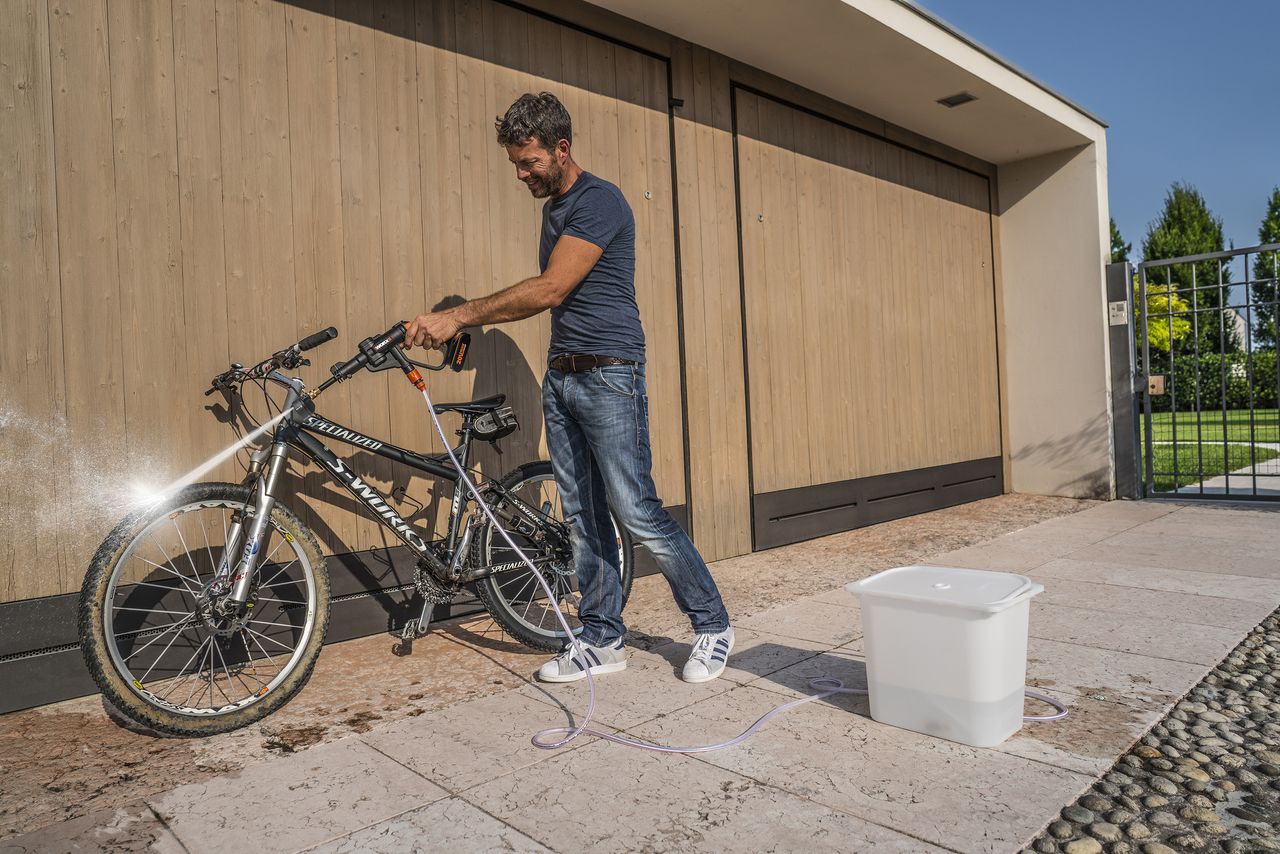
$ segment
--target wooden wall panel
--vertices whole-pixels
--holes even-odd
[[[178,332],[185,327],[180,240],[181,228],[177,167],[172,8],[163,0],[145,3],[110,3],[109,14],[112,127],[122,328],[124,367],[123,380],[126,446],[125,463],[130,471],[142,472],[170,463],[186,444],[194,412],[188,404],[203,390],[190,389]]]
[[[740,89],[737,94],[754,490],[756,494],[998,456],[1001,450],[987,179],[767,98]]]
[[[707,560],[750,552],[751,541],[741,303],[739,295],[739,258],[733,136],[727,60],[697,46],[677,45],[672,58],[673,96],[684,101],[675,111],[675,150],[679,195],[679,227],[688,414],[688,440],[694,540]],[[756,248],[743,243],[744,255]]]
[[[751,549],[747,373],[752,411],[823,412],[858,429],[833,441],[821,419],[749,429],[753,444],[778,453],[757,465],[755,490],[879,460],[896,467],[999,452],[994,354],[982,349],[991,303],[968,298],[992,283],[987,180],[777,104],[737,104],[739,126],[774,145],[734,144],[732,85],[745,82],[989,176],[994,169],[726,58],[574,0],[527,0],[535,8],[600,31],[607,39],[494,0],[155,0],[138,4],[17,0],[0,11],[0,67],[12,121],[0,130],[0,192],[16,201],[0,213],[2,410],[95,450],[38,482],[73,525],[38,526],[15,485],[5,486],[9,543],[0,542],[0,601],[73,590],[145,457],[145,478],[164,484],[232,439],[220,401],[202,396],[204,380],[233,360],[248,362],[325,325],[342,331],[301,373],[313,382],[362,338],[418,311],[491,292],[535,272],[540,211],[494,143],[493,118],[518,92],[545,88],[560,93],[576,120],[575,152],[585,167],[622,186],[638,220],[638,298],[650,345],[649,377],[656,481],[668,504],[689,500],[696,543],[709,560]],[[437,400],[507,392],[524,425],[499,457],[485,448],[476,461],[489,474],[545,452],[539,392],[550,322],[543,317],[476,332],[471,371],[430,377]],[[323,412],[358,429],[439,450],[416,398],[398,375],[362,375],[323,397]],[[378,546],[384,536],[314,471],[294,467],[307,492],[307,518],[335,551]],[[390,468],[357,454],[358,466],[379,485],[406,484],[428,522],[442,509],[418,479],[396,481]],[[891,418],[872,418],[905,400],[923,401],[915,418],[928,443]],[[815,336],[829,342],[832,364],[810,364],[789,349]],[[799,338],[751,334],[765,305]],[[744,186],[738,207],[735,161],[742,169],[774,172],[773,185]],[[931,281],[930,292],[871,287],[884,277]],[[7,430],[0,441],[5,459],[39,443]],[[871,346],[869,336],[840,334],[860,323],[880,329],[893,346]],[[769,283],[758,304],[750,281],[743,306],[739,271]],[[840,300],[813,299],[833,279],[850,285]],[[962,390],[946,370],[959,365],[977,380]],[[234,480],[241,467],[229,461],[210,476]],[[791,219],[768,212],[765,203],[790,206]],[[744,311],[752,362],[744,364]]]
[[[103,484],[86,465],[72,464],[67,486],[77,488],[58,509],[69,518],[86,519],[87,525],[60,525],[59,548],[63,558],[58,573],[50,573],[47,566],[19,567],[13,589],[17,598],[66,591],[77,587],[96,542],[110,525],[99,514],[113,512],[116,502],[98,502],[96,492],[111,489],[110,478],[128,474],[127,468],[112,464],[125,457],[124,369],[120,283],[118,275],[116,180],[112,135],[111,84],[106,3],[50,3],[49,33],[58,248],[67,429],[62,439],[92,446],[96,464],[108,469],[108,484]],[[27,534],[14,532],[15,539]]]
[[[563,93],[577,120],[583,165],[623,185],[638,217],[641,313],[649,329],[668,331],[650,367],[657,480],[669,504],[686,502],[678,353],[674,221],[665,62],[494,0],[166,0],[72,3],[32,1],[0,11],[11,121],[0,132],[0,185],[7,199],[0,247],[5,425],[18,414],[37,429],[0,434],[2,455],[43,460],[59,439],[91,445],[95,453],[46,474],[42,464],[5,487],[5,520],[15,536],[0,546],[0,601],[65,592],[78,586],[91,553],[132,495],[133,482],[162,486],[230,443],[241,415],[203,394],[206,380],[233,360],[249,363],[316,329],[336,325],[342,337],[311,354],[315,364],[300,371],[313,385],[362,338],[427,309],[490,293],[535,273],[542,202],[531,198],[495,142],[493,120],[521,92],[548,89]],[[546,453],[539,393],[550,323],[546,317],[474,332],[471,371],[428,376],[440,402],[506,392],[524,428],[503,443],[505,456],[482,446],[475,463],[491,476]],[[360,431],[426,450],[440,450],[419,397],[397,372],[361,376],[322,397],[321,412]],[[296,462],[286,487],[306,495],[291,501],[334,553],[376,547],[392,541],[316,470]],[[366,453],[350,456],[361,473],[383,489],[403,485],[422,510],[403,503],[401,512],[430,525],[448,508],[420,480]],[[65,523],[37,525],[32,499],[51,494]],[[237,480],[248,455],[242,452],[204,477]],[[253,416],[266,416],[264,404],[250,400]]]
[[[0,113],[7,117],[0,125],[0,288],[0,436],[0,454],[6,474],[0,492],[0,582],[0,602],[24,597],[35,583],[56,589],[74,578],[59,553],[59,539],[68,535],[46,517],[48,503],[64,500],[70,487],[65,467],[48,467],[47,446],[66,419],[61,292],[58,286],[59,271],[51,101],[48,5],[42,0],[13,4],[0,31]]]

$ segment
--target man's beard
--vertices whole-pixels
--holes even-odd
[[[534,198],[547,198],[554,195],[558,195],[562,187],[565,171],[559,164],[553,164],[546,176],[532,175],[526,183]]]

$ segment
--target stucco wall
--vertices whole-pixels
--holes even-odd
[[[1108,245],[1105,138],[1101,134],[1090,144],[999,166],[998,181],[1007,391],[1011,491],[1097,498],[1111,497],[1114,485],[1104,270]]]

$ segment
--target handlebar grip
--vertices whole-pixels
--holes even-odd
[[[307,351],[321,344],[338,337],[338,332],[335,327],[331,326],[306,337],[299,342],[297,346],[300,351]]]

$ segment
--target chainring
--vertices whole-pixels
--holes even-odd
[[[441,581],[432,574],[428,566],[419,561],[416,568],[414,579],[416,589],[424,600],[432,604],[447,604],[453,601],[461,591],[461,585],[450,585]]]

